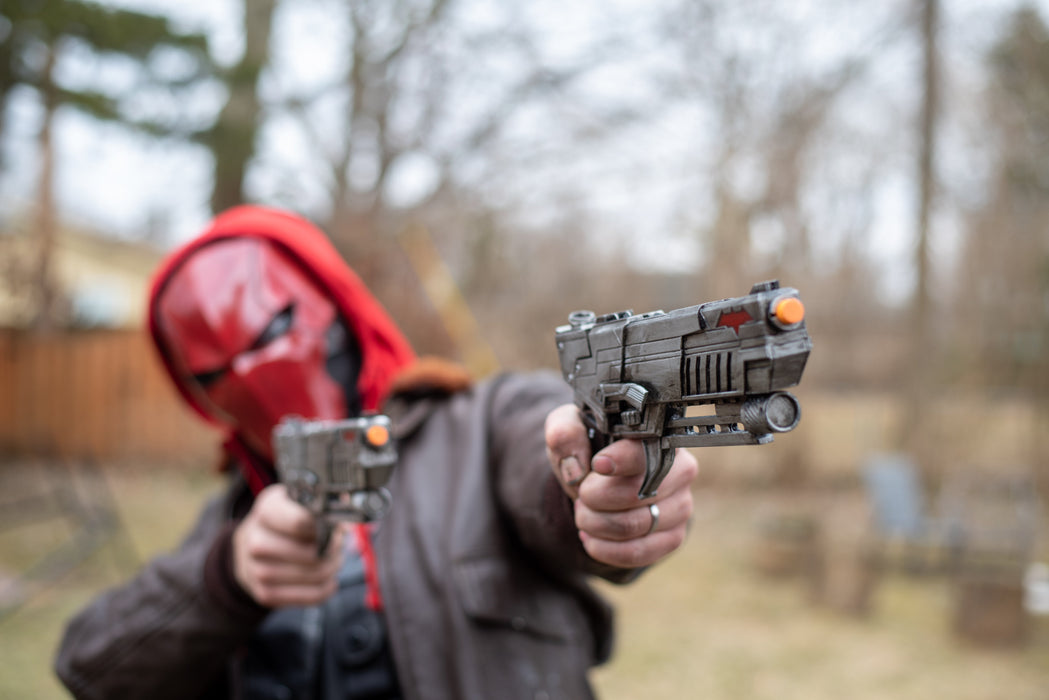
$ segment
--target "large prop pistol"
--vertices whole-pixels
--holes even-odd
[[[812,345],[804,323],[804,307],[795,288],[782,288],[776,280],[756,284],[746,296],[705,303],[668,312],[656,311],[638,315],[625,311],[599,316],[589,311],[576,311],[569,315],[569,324],[556,328],[556,340],[563,377],[571,385],[595,452],[617,438],[641,439],[645,451],[646,473],[638,498],[653,497],[673,464],[676,448],[769,443],[775,433],[793,430],[800,418],[800,402],[784,389],[799,383]],[[696,405],[713,405],[710,415],[686,415],[686,408]]]
[[[381,518],[389,507],[391,499],[386,486],[397,460],[397,452],[390,434],[390,420],[382,414],[338,421],[306,420],[296,417],[286,417],[273,429],[272,438],[278,474],[293,499],[305,507],[314,515],[317,526],[319,552],[323,554],[327,547],[334,526],[338,521],[369,522]]]

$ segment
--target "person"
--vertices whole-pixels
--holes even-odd
[[[551,372],[507,373],[475,384],[461,368],[439,359],[417,357],[395,324],[317,228],[297,215],[265,207],[241,206],[219,215],[204,233],[167,256],[154,276],[149,302],[148,328],[162,362],[185,402],[223,432],[231,485],[207,506],[180,547],[147,563],[132,579],[103,593],[69,621],[55,658],[55,671],[74,697],[113,700],[120,698],[592,698],[587,670],[609,658],[613,636],[611,607],[591,588],[591,576],[626,583],[682,545],[693,506],[690,486],[698,471],[694,457],[682,450],[655,498],[640,501],[637,495],[644,469],[643,450],[637,441],[618,440],[594,455],[565,381]],[[312,515],[276,479],[270,434],[283,415],[335,420],[381,410],[390,417],[399,455],[389,483],[392,505],[377,523],[339,526],[322,556]]]

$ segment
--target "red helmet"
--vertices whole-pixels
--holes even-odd
[[[163,361],[182,395],[203,417],[228,429],[228,446],[249,469],[248,479],[256,489],[272,480],[270,431],[285,414],[336,420],[378,408],[396,372],[414,359],[414,354],[395,325],[318,229],[299,217],[269,209],[245,206],[220,215],[205,233],[174,252],[162,264],[154,279],[149,311],[149,328]]]

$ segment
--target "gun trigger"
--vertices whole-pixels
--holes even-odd
[[[674,462],[676,455],[675,447],[663,448],[661,444],[661,438],[643,439],[643,444],[646,461],[646,474],[638,495],[639,499],[646,499],[656,496],[658,488],[669,472]]]

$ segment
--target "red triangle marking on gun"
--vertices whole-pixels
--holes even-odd
[[[718,323],[718,327],[731,327],[738,336],[739,333],[739,327],[745,323],[753,320],[752,316],[745,310],[739,310],[720,314]]]

